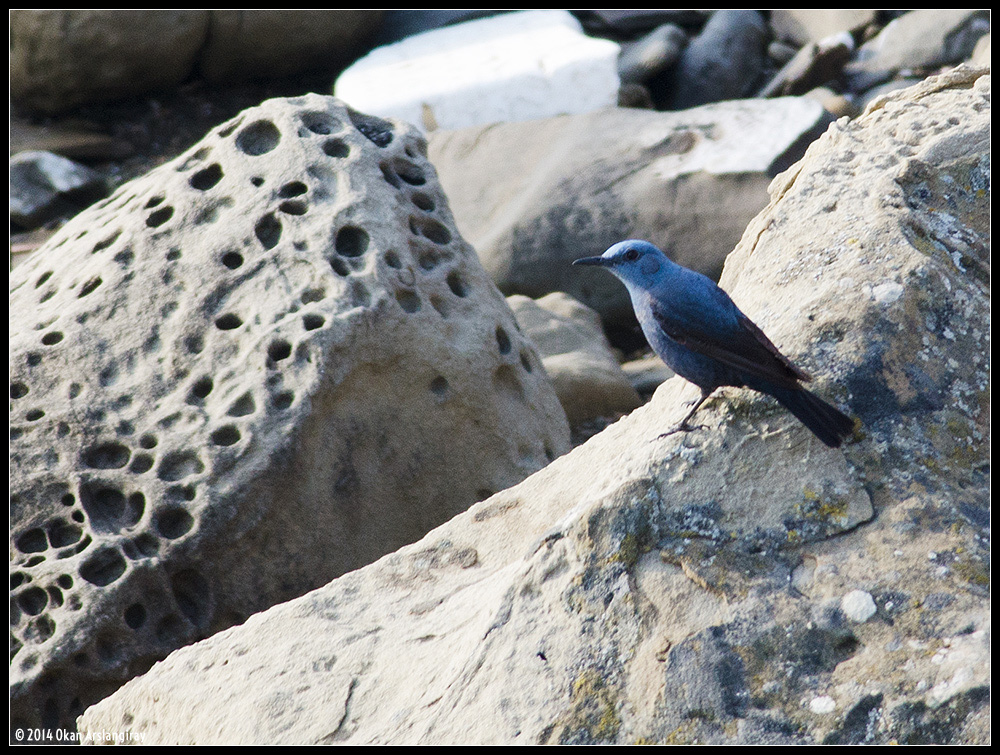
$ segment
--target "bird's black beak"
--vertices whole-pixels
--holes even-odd
[[[594,257],[587,257],[579,259],[573,261],[573,265],[605,266],[607,262],[603,257],[598,256]]]

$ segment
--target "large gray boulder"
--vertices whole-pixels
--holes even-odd
[[[658,245],[680,264],[717,278],[725,258],[737,242],[747,224],[767,203],[767,185],[775,175],[801,156],[809,142],[825,129],[830,120],[819,104],[801,98],[724,102],[672,114],[616,107],[588,114],[435,133],[429,137],[429,154],[438,171],[463,235],[470,240],[502,292],[538,298],[554,291],[564,292],[600,313],[607,323],[634,322],[626,290],[611,276],[570,266],[575,258],[602,253],[609,245],[627,238],[644,238]]]
[[[815,389],[858,416],[858,433],[841,449],[828,449],[769,398],[730,389],[699,416],[707,429],[656,440],[698,392],[677,377],[662,385],[652,401],[517,486],[478,504],[415,544],[204,642],[182,649],[90,710],[79,720],[82,734],[116,731],[151,744],[402,744],[671,743],[734,744],[989,743],[989,193],[990,86],[985,71],[960,70],[879,101],[858,120],[838,123],[771,186],[771,203],[752,223],[727,264],[721,283],[779,347],[816,375]]]
[[[10,673],[12,722],[21,727],[70,727],[82,710],[170,652],[396,550],[474,503],[524,479],[570,448],[567,420],[533,345],[520,334],[512,312],[457,230],[420,135],[405,125],[361,115],[326,96],[267,101],[215,130],[191,149],[79,215],[10,275],[12,661]]]

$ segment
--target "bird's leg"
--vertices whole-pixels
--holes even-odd
[[[715,389],[709,389],[701,388],[701,397],[695,401],[692,408],[679,424],[667,431],[659,435],[657,439],[663,438],[678,432],[689,432],[698,429],[705,429],[706,426],[700,425],[692,426],[688,424],[689,421],[703,404],[713,393]]]

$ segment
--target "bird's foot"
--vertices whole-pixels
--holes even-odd
[[[708,429],[706,425],[692,425],[686,422],[682,422],[669,430],[657,436],[657,440],[667,437],[680,432],[690,432],[701,429]]]

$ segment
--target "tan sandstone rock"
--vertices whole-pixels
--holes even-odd
[[[536,345],[571,425],[596,418],[626,413],[638,407],[641,401],[618,362],[603,332],[600,318],[597,313],[566,294],[555,292],[536,300],[516,295],[507,299],[524,333]]]
[[[359,115],[328,96],[267,101],[216,129],[190,150],[79,215],[11,274],[11,707],[14,726],[71,727],[78,713],[171,651],[320,585],[413,541],[475,502],[522,480],[570,448],[567,421],[536,352],[468,244],[459,235],[420,136],[405,125]]]
[[[989,305],[988,284],[990,87],[987,72],[961,69],[884,99],[855,122],[840,121],[772,185],[772,203],[750,226],[728,263],[721,283],[782,350],[816,375],[813,388],[859,416],[859,433],[840,450],[828,449],[766,396],[731,390],[702,410],[703,430],[656,440],[665,425],[680,418],[696,390],[676,377],[661,386],[652,401],[517,486],[478,504],[416,543],[213,638],[178,651],[81,717],[81,732],[122,731],[151,743],[252,744],[388,744],[685,743],[734,744],[989,743]]]

